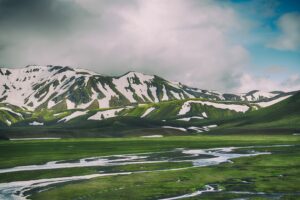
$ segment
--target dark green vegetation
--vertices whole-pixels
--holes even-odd
[[[141,138],[120,138],[98,139],[71,139],[26,141],[4,141],[0,142],[0,148],[1,156],[0,158],[1,168],[5,168],[22,165],[39,164],[54,160],[69,160],[87,157],[98,156],[103,156],[117,154],[125,154],[136,153],[155,152],[171,150],[175,148],[205,148],[222,147],[237,146],[283,144],[296,144],[300,139],[300,137],[296,136],[268,136],[264,135],[260,136],[254,136],[249,135],[245,136],[184,136],[147,139]]]
[[[220,188],[222,192],[208,193],[190,199],[230,199],[237,198],[266,199],[280,196],[284,199],[299,199],[300,185],[300,137],[283,135],[249,135],[245,136],[201,136],[169,137],[153,139],[132,138],[114,139],[75,139],[40,141],[0,141],[1,161],[1,168],[5,168],[22,165],[39,164],[54,160],[71,160],[79,158],[106,155],[163,151],[181,147],[192,149],[220,147],[285,144],[296,145],[294,146],[268,147],[255,148],[256,151],[273,153],[270,155],[261,155],[253,157],[234,159],[232,163],[226,163],[214,166],[184,169],[175,171],[159,171],[95,178],[90,180],[61,184],[39,193],[32,193],[31,199],[156,199],[181,195],[201,190],[208,184]],[[23,180],[80,175],[93,174],[103,170],[109,170],[109,172],[132,171],[141,171],[167,169],[186,167],[192,165],[189,163],[170,163],[140,164],[110,167],[92,167],[22,172],[16,172],[0,174],[0,182]],[[263,192],[267,195],[251,194],[237,194],[233,191],[256,192]]]
[[[77,167],[66,169],[55,169],[31,171],[13,172],[0,174],[0,183],[15,181],[34,180],[38,179],[51,178],[55,178],[73,176],[78,176],[92,174],[96,174],[103,171],[107,173],[122,172],[131,171],[135,172],[144,171],[163,170],[168,169],[172,169],[188,167],[192,166],[192,162],[186,162],[174,163],[165,162],[161,163],[137,164],[114,166],[85,167]]]
[[[234,127],[257,128],[288,128],[295,129],[300,128],[300,93],[298,93],[285,100],[266,108],[247,113],[246,115],[240,116],[233,119],[223,120],[222,124],[224,124],[224,127]]]
[[[247,113],[244,115],[227,118],[215,121],[215,123],[221,125],[215,129],[211,132],[209,134],[247,134],[253,135],[254,134],[260,135],[261,134],[292,134],[300,132],[300,93],[298,93],[285,100],[271,106],[258,110]]]
[[[280,193],[283,198],[298,199],[300,189],[299,185],[300,181],[299,178],[300,174],[299,167],[300,162],[299,157],[299,148],[292,148],[284,147],[274,153],[276,155],[259,156],[251,158],[244,158],[238,159],[232,164],[223,164],[219,166],[189,169],[185,170],[160,172],[152,172],[140,174],[126,175],[114,177],[105,177],[92,180],[69,184],[44,192],[33,195],[33,199],[72,199],[76,198],[85,199],[156,199],[164,197],[171,197],[193,192],[203,189],[206,184],[215,184],[224,191],[217,193],[208,193],[203,195],[204,199],[226,199],[242,197],[255,197],[255,195],[226,193],[226,191],[263,192],[270,195]]]
[[[57,123],[58,120],[70,115],[75,110],[68,110],[57,112],[53,110],[43,110],[32,113],[31,116],[23,120],[17,121],[18,116],[14,116],[15,124],[9,127],[5,126],[0,127],[0,136],[3,138],[26,137],[61,137],[65,138],[72,137],[123,137],[158,134],[165,135],[185,135],[214,134],[251,134],[255,133],[259,134],[264,133],[291,134],[300,132],[300,92],[291,97],[269,107],[259,109],[255,111],[253,105],[248,104],[252,110],[245,113],[245,114],[226,109],[219,109],[212,106],[198,104],[196,103],[191,104],[191,111],[181,116],[177,115],[183,104],[187,100],[176,100],[158,103],[154,103],[126,108],[119,112],[117,117],[100,120],[88,120],[89,117],[102,110],[97,109],[91,110],[85,115],[76,117],[65,123],[63,122]],[[190,130],[186,132],[165,129],[161,126],[170,126],[186,128],[192,126],[200,127],[217,123],[218,127],[207,133],[200,133]],[[200,116],[204,111],[209,118],[199,119],[191,119],[189,122],[177,120],[185,117]],[[34,121],[43,122],[45,126],[28,126],[29,123]],[[142,119],[141,116],[151,107],[156,109]],[[14,115],[6,111],[1,111],[8,115]],[[204,99],[195,99],[199,101]]]
[[[110,109],[97,109],[92,107],[87,110],[79,109],[60,110],[52,109],[47,109],[37,110],[32,112],[23,110],[18,107],[7,104],[0,104],[0,138],[37,137],[60,137],[64,138],[85,137],[127,137],[158,134],[163,135],[178,135],[221,134],[259,134],[264,133],[291,134],[300,132],[300,93],[295,93],[294,95],[269,107],[256,109],[260,107],[254,103],[234,101],[234,102],[214,101],[202,98],[191,99],[200,102],[207,102],[224,105],[228,104],[238,106],[240,105],[250,107],[248,111],[244,113],[228,109],[217,108],[211,105],[203,105],[199,103],[191,103],[190,111],[183,115],[178,115],[183,105],[190,99],[180,100],[172,100],[155,103],[150,103],[138,105],[133,105],[129,107],[117,107],[112,109],[123,109],[116,113],[115,117],[96,120],[89,120],[89,118],[99,112],[105,112]],[[215,124],[219,126],[209,131],[200,133],[194,130],[181,131],[162,128],[164,126],[169,126],[185,128],[191,127],[202,127]],[[195,117],[196,116],[204,119],[192,119],[188,121],[182,121],[181,118]],[[150,108],[155,109],[143,118],[143,114]],[[85,114],[75,117],[71,116],[76,112],[82,112]],[[33,126],[29,124],[35,122],[44,124],[40,126]],[[63,121],[70,116],[70,120]],[[208,117],[203,116],[204,112]],[[12,124],[9,127],[8,122]]]

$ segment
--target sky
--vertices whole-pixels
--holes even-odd
[[[267,91],[285,90],[284,91],[300,90],[300,1],[296,0],[0,0],[0,67],[18,68],[33,64],[40,65],[54,65],[78,67],[88,69],[106,75],[120,75],[129,71],[135,71],[157,75],[169,80],[180,82],[187,85],[204,89],[218,90],[222,92],[246,92],[257,89]]]

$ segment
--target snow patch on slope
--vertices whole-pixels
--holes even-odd
[[[223,109],[227,109],[232,110],[238,112],[245,112],[249,110],[249,106],[245,105],[231,104],[217,103],[205,101],[186,101],[182,106],[178,114],[179,115],[184,115],[189,112],[191,108],[191,104],[194,103],[200,104],[203,105],[212,106],[216,108]]]
[[[289,95],[287,96],[281,97],[277,99],[271,101],[265,102],[255,103],[261,107],[267,107],[280,102],[281,101],[282,101],[292,96],[293,95]]]
[[[175,98],[179,100],[182,99],[180,93],[177,93],[173,91],[170,91],[171,93],[174,97]]]
[[[44,125],[44,123],[36,122],[38,121],[34,121],[31,123],[29,123],[29,125],[34,126],[40,126]]]
[[[195,116],[191,116],[193,117],[181,118],[176,120],[185,121],[190,121],[192,119],[205,119],[203,117]]]
[[[5,107],[0,107],[0,110],[3,110],[8,111],[22,118],[23,118],[22,114],[16,112],[9,108]]]
[[[75,107],[75,103],[74,103],[71,101],[67,99],[66,102],[67,105],[67,109],[74,109]]]
[[[262,99],[271,98],[272,98],[278,95],[279,94],[269,92],[261,91],[256,91],[252,93],[251,92],[246,94],[242,94],[240,95],[241,99],[249,101],[257,101]]]
[[[167,92],[164,84],[163,86],[163,90],[162,88],[163,95],[161,100],[164,101],[169,100],[168,95],[167,97]]]
[[[171,129],[173,129],[182,131],[186,132],[187,130],[184,128],[179,127],[167,126],[162,126],[162,128]]]
[[[8,126],[9,126],[13,123],[7,119],[5,121]]]
[[[110,104],[109,103],[112,97],[119,97],[119,95],[118,95],[106,84],[105,83],[103,87],[102,84],[98,84],[97,86],[99,90],[103,93],[105,97],[99,100],[98,99],[99,105],[99,107],[102,108],[109,108],[110,106]]]
[[[58,121],[59,122],[66,122],[70,121],[70,120],[86,114],[89,112],[87,111],[75,111],[74,113],[70,114],[70,115],[63,118]]]
[[[142,118],[144,118],[145,117],[153,111],[155,110],[155,107],[151,107],[147,109],[141,117]]]
[[[143,138],[160,138],[164,136],[162,135],[149,135],[145,136],[140,136]]]

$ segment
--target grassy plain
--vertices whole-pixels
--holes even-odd
[[[174,171],[158,171],[97,178],[89,180],[62,184],[39,193],[33,193],[31,199],[156,199],[175,196],[193,192],[203,189],[205,185],[210,184],[222,189],[222,192],[208,193],[190,199],[227,199],[236,198],[267,199],[280,196],[284,199],[299,199],[300,185],[300,137],[291,135],[249,135],[241,136],[233,135],[231,136],[176,136],[160,138],[118,138],[96,139],[73,139],[26,141],[0,141],[0,148],[1,155],[0,159],[1,168],[5,168],[23,165],[40,164],[55,160],[71,160],[86,157],[121,154],[153,152],[171,150],[175,148],[187,148],[191,149],[238,146],[289,144],[294,146],[274,147],[262,147],[254,150],[273,152],[269,155],[261,155],[253,157],[234,159],[232,163],[228,163],[207,167],[191,168]],[[191,166],[190,162],[174,163],[140,164],[109,167],[92,167],[20,172],[15,172],[0,174],[0,182],[5,182],[80,175],[93,174],[103,170],[111,172],[130,171],[142,171],[168,169],[187,167]],[[234,193],[237,191],[246,193]]]

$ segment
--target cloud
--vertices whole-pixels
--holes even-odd
[[[234,91],[238,92],[243,93],[250,91],[254,89],[265,91],[287,91],[285,92],[291,91],[295,91],[300,90],[300,74],[295,74],[288,77],[282,81],[278,81],[274,80],[269,77],[265,76],[256,76],[248,73],[244,73],[240,78],[239,83],[240,87],[239,87]]]
[[[271,79],[266,77],[262,77],[254,76],[250,74],[244,73],[240,78],[240,86],[237,90],[237,92],[247,92],[253,90],[254,88],[259,90],[266,91],[271,91],[275,89],[273,88],[278,88],[279,86],[279,84]]]
[[[240,16],[229,6],[219,4],[218,1],[174,0],[133,0],[125,1],[69,0],[57,0],[47,1],[31,0],[26,2],[19,0],[1,0],[0,5],[0,24],[1,28],[0,41],[0,61],[5,65],[23,66],[29,64],[52,64],[78,66],[86,68],[105,74],[120,74],[129,70],[133,70],[160,75],[168,79],[179,81],[186,84],[203,88],[227,90],[237,87],[238,77],[248,63],[249,56],[246,49],[232,40],[232,35],[245,30],[245,24]]]
[[[62,31],[69,31],[72,26],[74,27],[76,21],[82,18],[87,17],[88,13],[80,7],[66,0],[25,0],[27,1],[19,0],[0,0],[0,17],[1,31],[13,31],[28,32],[30,31],[36,35],[38,34],[42,34],[48,38],[52,33],[58,33]]]
[[[291,75],[288,79],[283,82],[283,86],[288,90],[292,91],[293,90],[300,90],[300,74],[293,74],[295,75]]]
[[[269,43],[270,44],[267,44],[268,47],[280,50],[288,50],[292,51],[299,50],[300,46],[300,13],[298,12],[294,12],[292,13],[288,13],[281,16],[277,22],[278,29],[281,31],[280,35]]]

